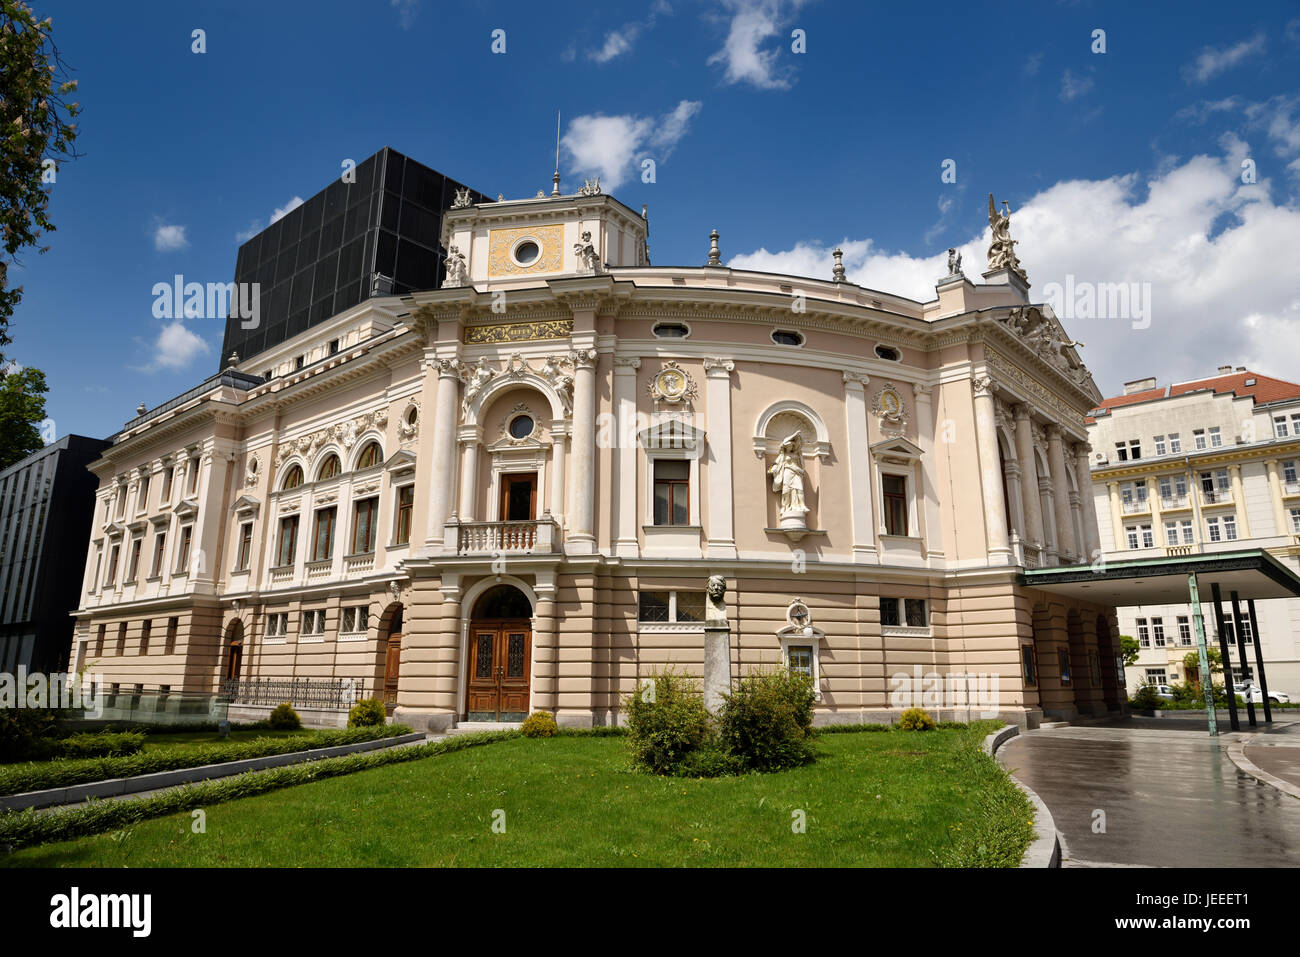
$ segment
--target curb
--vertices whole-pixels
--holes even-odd
[[[409,734],[328,747],[154,773],[99,781],[0,797],[0,811],[13,811],[29,808],[38,808],[79,803],[91,797],[100,798],[126,795],[271,768],[425,741],[426,736],[422,731]]]
[[[1026,850],[1020,863],[1019,868],[1061,868],[1061,839],[1049,809],[1035,792],[1014,776],[996,756],[997,749],[1006,742],[1020,733],[1019,726],[1008,725],[998,731],[990,733],[983,742],[984,751],[995,759],[1014,783],[1026,796],[1035,809],[1035,839]]]
[[[1260,782],[1295,798],[1300,799],[1300,788],[1261,769],[1247,758],[1244,752],[1244,744],[1240,742],[1234,742],[1229,744],[1226,750],[1229,757],[1239,770],[1254,778]]]

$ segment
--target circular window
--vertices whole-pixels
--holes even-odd
[[[517,264],[524,266],[529,266],[535,263],[540,257],[540,247],[535,241],[529,240],[524,240],[517,245],[514,250],[514,258]]]
[[[535,423],[531,416],[525,415],[520,415],[511,420],[509,427],[509,432],[512,437],[516,439],[525,439],[532,435],[535,429]]]
[[[405,420],[408,426],[414,426],[418,420],[418,408],[412,405],[406,412]]]

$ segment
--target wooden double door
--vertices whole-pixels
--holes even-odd
[[[520,721],[527,717],[529,706],[532,637],[531,622],[527,619],[473,620],[469,632],[469,664],[467,688],[467,721]]]

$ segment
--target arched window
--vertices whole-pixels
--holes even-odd
[[[382,462],[382,451],[378,443],[372,441],[365,446],[358,461],[357,469],[362,470],[377,466]]]
[[[341,464],[338,456],[331,454],[322,464],[318,472],[317,479],[321,480],[333,478],[340,474],[341,470]]]
[[[286,474],[282,488],[286,490],[300,487],[303,483],[304,478],[302,468],[297,465],[293,465]]]

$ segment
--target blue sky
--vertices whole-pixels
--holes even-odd
[[[179,273],[199,283],[232,279],[238,236],[268,223],[275,211],[326,186],[348,158],[359,161],[386,144],[492,195],[527,196],[551,185],[556,109],[563,111],[565,191],[592,174],[633,209],[648,203],[654,263],[700,265],[707,258],[709,229],[719,228],[724,259],[733,265],[829,277],[831,247],[843,244],[850,280],[918,297],[931,297],[949,246],[961,247],[968,276],[984,270],[987,194],[1009,202],[1018,250],[1038,301],[1050,282],[1149,283],[1150,321],[1080,316],[1065,321],[1105,394],[1142,375],[1189,379],[1230,363],[1300,379],[1300,9],[1293,2],[1132,4],[1118,3],[890,4],[779,0],[572,5],[408,0],[115,4],[34,0],[80,83],[82,157],[63,166],[53,187],[51,252],[24,254],[24,300],[11,325],[10,359],[46,370],[57,433],[110,434],[143,402],[154,405],[190,387],[216,367],[222,328],[214,319],[169,326],[152,316],[152,286]],[[642,183],[640,161],[655,159],[655,183]],[[192,53],[192,30],[205,30],[206,53]],[[956,183],[940,182],[944,160],[955,161]],[[806,31],[806,53],[791,51],[795,29]],[[505,53],[490,49],[497,29],[505,31]],[[1097,29],[1105,30],[1105,53],[1092,52]],[[1241,182],[1247,160],[1257,181]]]

